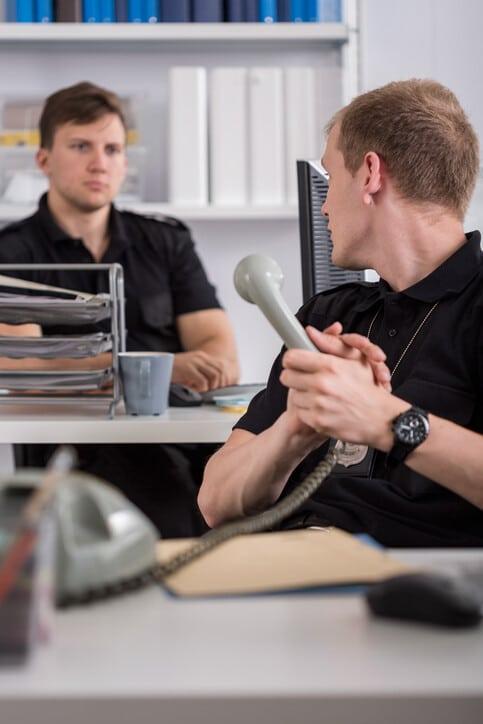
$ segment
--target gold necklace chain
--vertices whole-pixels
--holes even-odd
[[[391,380],[396,372],[400,364],[424,325],[438,305],[440,301],[436,301],[432,306],[426,314],[423,319],[420,323],[406,346],[402,352],[393,369],[391,373]],[[380,309],[378,309],[371,322],[368,331],[367,336],[369,340],[372,329],[376,319],[379,315]]]

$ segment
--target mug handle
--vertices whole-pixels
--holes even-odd
[[[140,395],[141,399],[149,399],[150,377],[150,371],[151,367],[150,360],[144,359],[146,360],[141,360],[140,371]]]

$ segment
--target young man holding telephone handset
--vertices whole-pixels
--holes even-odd
[[[329,190],[322,212],[327,216],[332,237],[334,264],[351,269],[375,268],[381,278],[377,284],[348,284],[318,295],[307,302],[297,315],[314,343],[324,354],[295,349],[280,353],[273,366],[266,390],[257,396],[223,448],[209,461],[198,501],[209,526],[263,509],[294,488],[327,452],[330,437],[351,442],[344,462],[286,527],[334,525],[352,532],[365,531],[387,546],[483,546],[483,266],[479,231],[464,235],[463,220],[477,177],[479,164],[478,140],[454,94],[436,82],[415,80],[393,83],[357,97],[329,123],[327,145],[322,162],[330,177]]]

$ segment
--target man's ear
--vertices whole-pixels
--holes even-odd
[[[49,176],[49,151],[44,148],[39,148],[36,154],[36,162],[39,169],[47,176]]]
[[[371,151],[365,154],[362,166],[363,182],[363,200],[366,205],[372,205],[374,202],[374,196],[381,191],[383,183],[384,168],[384,164],[381,158],[377,153]]]

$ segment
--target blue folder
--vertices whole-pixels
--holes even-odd
[[[13,20],[15,22],[22,22],[31,23],[35,21],[34,12],[33,0],[17,0],[14,4],[14,12],[15,12]]]
[[[127,0],[116,0],[116,8],[115,6],[116,14],[116,19],[118,23],[124,23],[128,22]]]
[[[35,22],[40,23],[44,23],[53,22],[53,4],[52,0],[35,0],[34,11],[35,9]]]
[[[258,0],[245,0],[245,10],[246,22],[259,22],[259,5]]]
[[[142,0],[128,0],[128,22],[133,23],[141,23],[143,18],[142,4]]]
[[[223,5],[222,0],[193,0],[192,9],[193,14],[192,18],[193,22],[208,22],[215,23],[223,21]]]
[[[341,2],[340,0],[320,0],[319,7],[319,20],[323,22],[341,22],[342,19]]]
[[[107,23],[111,23],[115,22],[116,18],[115,13],[115,0],[99,0],[99,10],[100,22]]]
[[[163,0],[161,16],[162,18],[162,22],[190,22],[190,5],[189,0]]]
[[[320,3],[319,0],[306,0],[307,5],[306,12],[306,20],[309,22],[319,22],[319,7]]]
[[[278,18],[277,7],[277,0],[260,0],[259,7],[259,21],[269,23],[276,22]]]
[[[291,22],[291,0],[278,0],[278,22]]]
[[[229,22],[245,22],[246,20],[245,5],[244,0],[227,0],[226,5],[226,20]]]
[[[83,22],[88,23],[96,22],[100,22],[100,7],[99,0],[83,0]]]
[[[155,23],[160,22],[160,9],[159,0],[144,0],[143,5],[143,22],[151,23]]]

